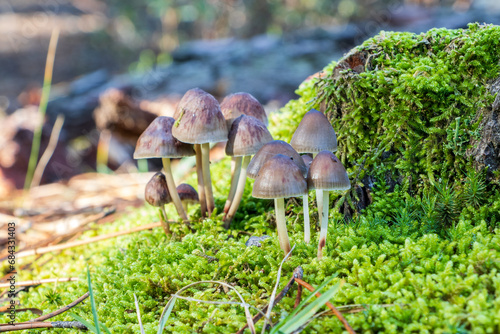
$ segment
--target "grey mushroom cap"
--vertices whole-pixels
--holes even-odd
[[[228,134],[228,141],[226,147],[226,155],[238,157],[239,156],[248,156],[256,153],[267,143],[273,140],[273,139],[269,131],[263,123],[254,117],[245,115],[241,115],[235,119]]]
[[[308,154],[301,155],[302,158],[307,168],[309,169],[309,167],[313,160],[313,156],[312,158],[309,154]]]
[[[307,182],[310,189],[318,189],[330,191],[335,190],[341,190],[341,191],[350,189],[351,185],[346,170],[338,158],[330,151],[322,151],[314,158],[309,168],[309,171],[307,177]]]
[[[266,127],[268,124],[268,119],[265,111],[263,107],[257,99],[248,93],[243,92],[239,92],[226,96],[220,104],[221,110],[227,122],[228,127],[230,127],[233,121],[241,115],[253,116],[262,122]]]
[[[290,143],[298,153],[317,153],[326,150],[334,152],[337,150],[337,139],[336,134],[328,118],[321,112],[312,108],[310,111],[305,114],[299,125],[293,135]]]
[[[193,147],[193,145],[181,142],[172,136],[172,127],[175,121],[173,118],[164,116],[159,116],[150,124],[137,140],[136,147],[134,153],[134,159],[149,158],[178,158],[186,156],[191,156],[195,154]]]
[[[184,183],[183,183],[176,187],[179,197],[181,201],[185,201],[190,203],[194,203],[199,202],[199,199],[197,191],[191,185]]]
[[[274,140],[265,144],[255,155],[250,162],[247,169],[247,176],[250,178],[255,179],[260,169],[268,159],[272,157],[277,154],[281,154],[289,157],[298,167],[304,177],[307,175],[307,168],[303,161],[301,156],[295,151],[291,145],[283,141],[279,140]]]
[[[177,117],[172,130],[173,136],[182,142],[194,144],[200,144],[227,141],[228,130],[226,125],[226,121],[220,109],[218,101],[210,94],[200,89],[196,88],[187,92],[178,104],[175,115]]]
[[[150,180],[146,185],[145,190],[145,199],[149,204],[153,206],[158,207],[165,205],[171,202],[171,197],[169,193],[165,177],[161,172],[156,172]]]
[[[255,180],[252,193],[252,197],[268,199],[293,197],[305,195],[308,191],[307,187],[307,183],[299,167],[287,156],[281,154],[277,154],[267,160],[260,170]]]

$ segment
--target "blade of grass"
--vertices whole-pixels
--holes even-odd
[[[172,297],[167,304],[160,318],[160,321],[158,329],[157,334],[161,334],[162,333],[166,323],[168,320],[170,314],[175,304],[176,298],[177,297]]]
[[[91,283],[90,271],[88,265],[87,267],[87,276],[88,286],[91,304],[91,307],[93,315],[94,322],[96,330],[96,334],[101,334],[100,329],[95,302],[94,296]]]
[[[138,317],[139,327],[140,325],[141,334],[145,334],[145,332],[142,323],[140,311],[138,301],[136,296],[134,292],[133,296],[134,295],[136,310],[136,312]]]
[[[294,320],[286,322],[280,329],[280,333],[281,332],[288,334],[294,331],[302,326],[309,321],[309,319],[313,317],[319,308],[320,308],[330,299],[335,295],[341,286],[340,281],[331,288],[319,297],[316,300],[309,304],[292,319]]]
[[[51,35],[46,61],[42,93],[38,110],[40,115],[41,121],[40,125],[36,128],[34,133],[29,161],[24,186],[25,190],[30,189],[35,169],[37,164],[40,147],[41,137],[43,125],[50,93],[55,55],[59,36],[59,28],[54,28]]]
[[[94,333],[97,333],[96,327],[94,326],[88,321],[73,313],[69,312],[68,313],[69,315],[76,320],[80,322],[88,328],[88,330]]]

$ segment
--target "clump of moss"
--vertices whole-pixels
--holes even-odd
[[[437,178],[454,179],[461,176],[469,163],[466,153],[471,139],[480,135],[478,110],[492,103],[495,98],[488,91],[488,83],[500,75],[500,26],[471,24],[468,29],[449,30],[445,29],[434,29],[418,35],[410,33],[382,32],[353,50],[338,63],[334,62],[326,68],[321,79],[315,79],[300,87],[297,93],[302,96],[299,100],[290,102],[284,109],[286,115],[279,115],[280,123],[285,118],[291,118],[285,125],[294,123],[311,107],[324,108],[338,134],[339,149],[337,153],[346,166],[363,165],[364,169],[359,176],[361,180],[366,172],[381,168],[390,172],[395,180],[409,179],[410,187],[421,186],[422,180],[434,182]],[[288,127],[277,133],[285,139],[292,135]]]

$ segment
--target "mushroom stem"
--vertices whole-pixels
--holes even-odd
[[[231,163],[231,185],[227,200],[225,204],[224,211],[227,214],[231,206],[231,204],[234,198],[238,182],[239,177],[241,170],[242,161],[242,157],[233,157]]]
[[[285,256],[289,253],[291,249],[288,236],[286,225],[285,215],[284,198],[275,198],[275,209],[277,228],[279,241],[281,249],[285,252]]]
[[[176,189],[176,186],[172,175],[170,158],[162,158],[162,161],[165,173],[165,177],[168,189],[173,202],[179,215],[184,221],[188,221],[187,215],[182,206],[182,204]]]
[[[321,215],[321,226],[319,239],[318,252],[317,256],[320,260],[323,256],[323,250],[326,244],[327,231],[328,225],[329,202],[329,191],[322,190],[323,200],[322,206],[323,208]]]
[[[196,163],[198,183],[198,188],[199,198],[201,217],[205,217],[206,215],[207,209],[207,205],[205,193],[204,184],[202,164],[202,160],[201,145],[199,144],[195,144],[194,147],[196,154]]]
[[[310,221],[309,212],[308,199],[308,195],[303,195],[303,201],[304,221],[304,241],[307,243],[311,242],[310,241]]]
[[[201,143],[202,161],[203,177],[204,181],[206,197],[207,207],[209,216],[211,215],[215,207],[213,194],[212,189],[210,170],[209,152],[210,150],[209,143]]]
[[[316,197],[318,213],[318,220],[321,221],[321,215],[323,211],[323,191],[319,189],[316,189]],[[316,157],[318,153],[313,153],[313,159],[316,158]]]
[[[167,236],[171,234],[170,225],[169,227],[168,217],[166,213],[165,207],[164,205],[160,207],[160,218],[161,224]]]
[[[238,157],[242,160],[241,165],[241,170],[239,174],[237,185],[235,191],[234,197],[231,204],[229,209],[224,219],[224,226],[226,229],[230,227],[231,221],[232,221],[241,201],[244,191],[246,183],[247,173],[247,168],[249,163],[251,159],[251,156],[245,156],[243,157]]]

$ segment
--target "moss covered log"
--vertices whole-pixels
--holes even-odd
[[[275,138],[289,141],[303,114],[313,106],[326,112],[338,134],[339,154],[350,172],[351,180],[369,189],[370,205],[346,219],[339,208],[355,204],[357,192],[344,197],[333,196],[325,255],[321,262],[316,259],[318,229],[312,231],[311,244],[304,243],[302,208],[294,198],[287,201],[286,217],[291,245],[296,245],[292,257],[283,266],[280,288],[284,286],[297,266],[302,265],[305,282],[317,286],[333,275],[337,275],[330,284],[346,281],[332,302],[342,310],[359,310],[344,315],[357,333],[500,333],[500,195],[494,176],[488,180],[485,173],[473,169],[474,156],[470,153],[481,139],[485,119],[493,116],[495,95],[491,89],[500,72],[500,27],[473,25],[465,30],[435,29],[420,35],[384,32],[367,41],[340,60],[327,66],[321,75],[302,84],[298,91],[301,96],[270,117],[270,130]],[[222,214],[201,221],[199,208],[191,208],[192,230],[172,223],[172,235],[168,236],[158,229],[65,251],[44,264],[52,255],[44,255],[28,270],[20,270],[18,280],[79,276],[81,281],[39,286],[18,294],[22,307],[40,309],[46,314],[73,301],[87,291],[85,267],[89,263],[101,321],[114,333],[140,333],[132,294],[137,294],[146,334],[156,333],[160,315],[170,296],[184,286],[199,280],[220,280],[235,286],[250,305],[261,308],[268,303],[282,257],[272,213],[272,202],[250,198],[252,180],[248,180],[245,194],[231,230],[223,229]],[[246,323],[243,309],[233,305],[212,305],[178,300],[166,328],[171,333],[234,333]],[[85,232],[85,237],[126,229],[156,220],[156,210],[150,206],[133,211],[112,224],[94,226],[97,230]],[[222,212],[230,181],[230,159],[226,158],[213,166],[217,212]],[[234,293],[209,285],[198,285],[184,294],[202,300],[236,300]],[[311,322],[304,333],[342,332],[343,327],[336,317],[326,314]],[[279,321],[292,311],[296,292],[294,287],[273,310],[273,322]],[[260,247],[245,247],[249,235],[270,235]],[[90,306],[86,302],[71,311],[92,322]],[[17,313],[17,322],[37,317],[29,312]],[[311,198],[311,226],[315,226],[317,219],[315,204]],[[53,320],[74,320],[67,312]],[[67,333],[71,331],[56,329],[39,333]],[[0,315],[0,323],[9,321],[8,315]],[[196,185],[194,174],[186,182]],[[174,208],[168,208],[168,216],[175,216]]]

